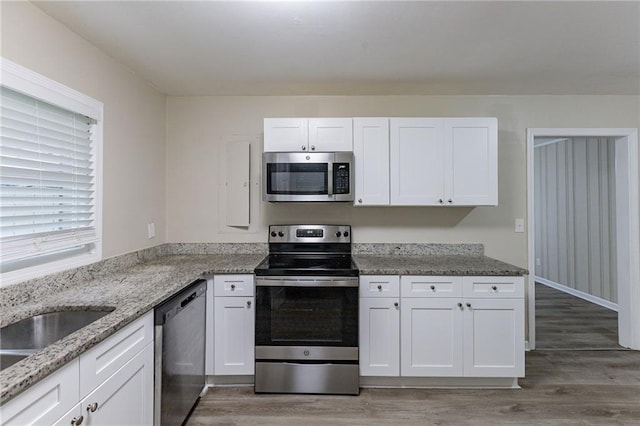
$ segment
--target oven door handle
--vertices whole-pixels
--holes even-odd
[[[273,287],[358,287],[358,277],[322,278],[285,277],[287,278],[256,278],[256,286]]]

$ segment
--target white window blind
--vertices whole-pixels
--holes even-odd
[[[95,174],[95,146],[92,135],[93,120],[83,115],[66,110],[4,87],[0,87],[0,259],[3,265],[9,262],[20,261],[32,257],[86,246],[97,242],[95,218]]]

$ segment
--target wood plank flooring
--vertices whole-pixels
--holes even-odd
[[[541,302],[538,321],[538,347],[545,345],[549,350],[540,349],[526,353],[526,377],[518,381],[522,389],[516,390],[398,389],[362,389],[360,396],[278,395],[254,395],[252,387],[224,387],[211,389],[197,406],[187,424],[191,426],[210,425],[270,425],[277,426],[304,425],[361,425],[365,426],[394,425],[617,425],[640,426],[640,351],[612,350],[584,350],[587,346],[617,347],[617,333],[614,339],[612,328],[617,332],[617,326],[601,324],[618,321],[608,311],[599,313],[584,311],[579,302],[560,303],[561,309],[556,313],[551,313],[545,289],[539,291]],[[576,314],[572,327],[565,331],[558,330],[567,314]],[[587,326],[586,319],[598,318],[598,326]],[[570,339],[568,335],[574,332],[580,335],[580,339]],[[574,346],[582,350],[566,350],[562,346]]]
[[[536,349],[622,349],[618,344],[618,317],[616,312],[536,282]]]

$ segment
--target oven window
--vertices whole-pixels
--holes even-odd
[[[358,311],[357,288],[297,287],[257,287],[256,329],[256,344],[275,346],[357,346],[358,334]]]
[[[324,195],[328,194],[328,165],[325,163],[315,163],[311,164],[297,163],[267,163],[267,193],[272,194],[297,195]]]

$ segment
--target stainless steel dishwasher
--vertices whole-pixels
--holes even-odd
[[[163,426],[183,424],[198,400],[205,386],[205,346],[206,280],[199,280],[155,308],[155,395],[154,424]]]

